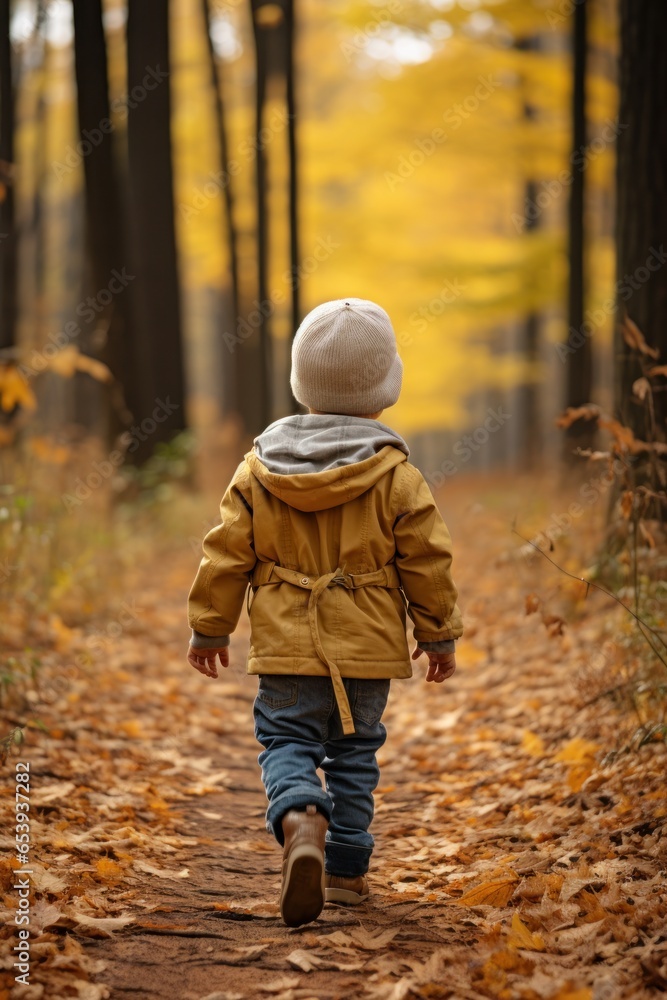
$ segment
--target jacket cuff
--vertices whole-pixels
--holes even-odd
[[[418,641],[418,648],[427,652],[444,653],[454,653],[456,640],[452,639],[433,642],[428,642]]]
[[[221,636],[207,636],[193,629],[190,641],[190,645],[194,648],[216,648],[225,647],[230,644],[230,639],[229,635]]]

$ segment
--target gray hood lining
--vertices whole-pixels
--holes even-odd
[[[294,475],[321,472],[361,462],[371,457],[388,445],[397,448],[409,457],[409,449],[403,438],[394,430],[377,420],[363,417],[334,414],[296,414],[282,418],[269,425],[254,441],[254,449],[258,458],[271,473],[283,475]]]

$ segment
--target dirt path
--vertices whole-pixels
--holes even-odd
[[[499,998],[503,1000],[611,1000],[658,995],[667,988],[667,935],[665,931],[664,744],[602,760],[606,751],[626,745],[635,724],[597,696],[614,678],[626,623],[601,600],[583,607],[580,591],[539,560],[523,560],[508,527],[518,499],[506,485],[501,493],[487,486],[482,501],[471,507],[462,488],[451,495],[447,515],[457,540],[457,577],[468,627],[454,680],[437,688],[418,679],[394,683],[386,720],[390,738],[381,754],[382,782],[377,797],[371,900],[355,910],[328,905],[317,922],[298,930],[284,928],[277,913],[280,853],[263,827],[264,805],[250,711],[257,681],[244,675],[245,637],[234,643],[231,670],[217,683],[201,677],[184,664],[184,597],[194,569],[192,557],[164,558],[158,586],[139,574],[127,604],[136,611],[91,666],[79,666],[40,711],[49,732],[32,731],[23,757],[31,761],[31,815],[34,852],[31,930],[35,936],[30,987],[16,986],[6,970],[0,1000],[36,998],[226,1000],[337,998]],[[52,670],[87,647],[85,634],[63,632]],[[2,863],[8,919],[13,919],[12,865]]]

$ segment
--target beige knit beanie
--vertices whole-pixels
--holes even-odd
[[[395,334],[389,317],[383,309],[371,301],[357,298],[346,298],[323,303],[310,312],[303,320],[295,336],[292,347],[292,367],[290,383],[295,398],[305,406],[324,412],[352,415],[370,414],[391,406],[397,401],[401,390],[403,365],[397,351]]]

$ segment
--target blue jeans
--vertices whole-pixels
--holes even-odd
[[[367,873],[375,840],[368,831],[374,812],[373,792],[379,780],[376,752],[385,743],[386,731],[380,720],[387,702],[390,683],[388,679],[343,679],[355,724],[355,734],[343,735],[331,679],[323,676],[260,675],[258,694],[254,704],[255,735],[264,748],[258,757],[269,804],[266,816],[267,830],[273,833],[280,844],[284,843],[281,820],[287,811],[314,804],[329,821],[325,851],[327,873],[345,877],[355,877]],[[316,771],[320,766],[325,776],[325,789]]]

